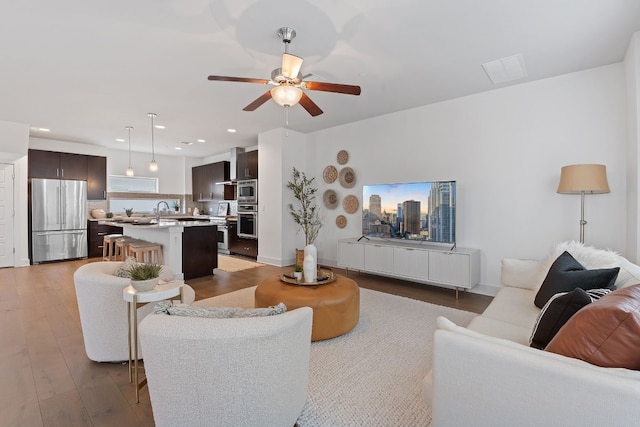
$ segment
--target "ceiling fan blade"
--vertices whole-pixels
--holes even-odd
[[[301,98],[299,102],[302,107],[312,116],[317,116],[324,113],[323,112],[303,91]]]
[[[360,86],[340,84],[320,82],[309,81],[304,83],[303,81],[302,86],[310,90],[314,90],[331,92],[347,94],[356,95],[360,95],[361,91]]]
[[[210,75],[207,80],[214,81],[223,81],[240,82],[257,83],[262,84],[266,84],[270,81],[265,79],[248,78],[238,77],[218,76]]]
[[[289,79],[294,79],[298,76],[303,60],[302,58],[286,53],[284,53],[282,57],[282,65],[281,70],[283,76]]]
[[[245,111],[253,111],[259,107],[267,101],[272,98],[271,93],[272,92],[268,91],[266,92],[251,103],[242,109]]]

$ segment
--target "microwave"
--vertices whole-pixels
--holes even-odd
[[[258,200],[257,191],[257,180],[243,180],[237,182],[237,199],[239,203],[246,203],[257,204]]]

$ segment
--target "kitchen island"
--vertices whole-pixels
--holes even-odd
[[[145,224],[129,219],[124,221],[110,220],[100,221],[100,224],[122,227],[124,235],[162,245],[163,249],[163,264],[167,265],[173,270],[175,279],[185,280],[214,274],[213,270],[218,267],[217,244],[217,226],[209,220],[181,218],[174,220],[163,219],[158,223],[154,222]]]

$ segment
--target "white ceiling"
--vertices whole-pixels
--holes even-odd
[[[158,115],[156,122],[168,128],[155,131],[156,153],[202,157],[227,152],[231,147],[256,145],[258,133],[285,125],[285,109],[270,101],[251,113],[241,110],[270,87],[257,84],[207,81],[209,74],[261,78],[269,78],[272,69],[279,67],[284,46],[275,31],[286,25],[298,31],[289,52],[304,58],[301,74],[314,74],[307,79],[362,86],[361,96],[309,91],[309,95],[325,113],[312,118],[298,105],[290,109],[289,126],[296,131],[309,132],[457,97],[622,61],[633,31],[640,30],[640,0],[192,0],[18,0],[1,2],[0,9],[0,120],[30,124],[32,136],[87,143],[127,150],[127,142],[116,142],[116,138],[126,138],[125,125],[133,125],[132,150],[150,153],[150,111]],[[521,53],[529,76],[520,81],[494,86],[483,70],[482,63]],[[36,127],[51,128],[50,133],[37,132]],[[237,128],[236,134],[227,133],[226,128]],[[195,142],[187,147],[181,141]]]

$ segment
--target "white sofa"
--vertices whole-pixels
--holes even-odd
[[[613,252],[591,248],[575,242],[565,242],[551,250],[548,257],[543,261],[504,259],[502,263],[502,288],[483,314],[474,318],[466,328],[457,326],[443,317],[438,319],[438,329],[434,336],[433,370],[425,379],[424,395],[433,408],[432,426],[581,426],[640,426],[640,371],[618,368],[602,368],[580,360],[529,347],[529,340],[540,310],[533,303],[536,294],[554,260],[566,250],[587,269],[621,267],[616,282],[617,289],[640,283],[640,267]]]
[[[85,349],[89,359],[98,362],[115,362],[128,360],[129,355],[127,342],[128,336],[127,303],[123,298],[123,289],[130,285],[129,278],[116,277],[115,273],[123,263],[106,261],[89,263],[82,266],[74,273],[74,281]],[[183,291],[184,303],[192,304],[196,296],[194,290],[186,284]],[[152,312],[154,304],[147,304],[138,308],[138,324],[148,314]],[[173,273],[169,267],[165,266],[161,275],[162,280],[173,280]]]
[[[142,347],[145,353],[145,368],[154,418],[156,426],[293,426],[302,411],[307,399],[312,317],[312,309],[307,306],[280,314],[264,317],[224,318],[183,317],[178,315],[150,314],[140,324],[139,332]]]

